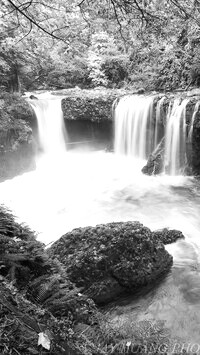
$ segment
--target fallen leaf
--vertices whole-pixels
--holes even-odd
[[[40,345],[45,348],[45,349],[50,350],[51,343],[49,338],[48,335],[42,332],[38,334],[39,338],[38,339],[38,345]]]

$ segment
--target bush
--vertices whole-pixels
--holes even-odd
[[[101,68],[104,73],[110,84],[118,84],[128,78],[128,70],[129,62],[128,57],[120,55],[122,56],[108,57],[102,62]]]

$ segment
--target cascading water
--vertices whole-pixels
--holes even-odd
[[[190,99],[184,99],[182,102],[179,98],[169,103],[168,111],[166,119],[166,128],[161,121],[161,113],[166,98],[165,96],[158,100],[155,114],[153,111],[153,105],[155,96],[149,97],[134,95],[130,96],[126,96],[121,99],[115,108],[115,152],[124,154],[139,158],[145,158],[156,149],[162,138],[165,137],[164,161],[165,171],[170,175],[176,175],[181,173],[187,162],[186,153],[186,140],[187,136],[186,123],[186,107]],[[191,138],[195,116],[199,108],[199,104],[196,104],[191,123],[189,134],[189,139]]]
[[[162,123],[161,122],[161,112],[163,108],[163,105],[166,99],[166,98],[164,95],[158,102],[156,108],[156,120],[155,125],[154,144],[154,148],[155,150],[157,146],[162,138],[163,138],[164,134],[164,127]]]
[[[58,156],[63,153],[66,149],[66,145],[67,135],[64,124],[63,115],[61,107],[61,99],[40,99],[38,100],[31,100],[29,101],[34,110],[35,111],[38,123],[39,136],[40,146],[44,154]]]
[[[200,101],[198,101],[195,105],[192,117],[189,131],[188,135],[188,139],[190,143],[192,142],[193,130],[194,123],[196,116],[197,113],[199,109],[200,103]]]
[[[149,97],[134,95],[130,96],[126,96],[121,99],[120,100],[115,109],[115,152],[130,155],[144,159],[148,156],[152,149],[153,140],[152,131],[152,114],[154,97]]]
[[[181,173],[181,168],[185,167],[186,161],[186,106],[190,99],[184,99],[181,103],[179,99],[175,99],[172,107],[168,114],[167,121],[166,129],[165,152],[165,167],[167,171],[171,175],[176,175]]]

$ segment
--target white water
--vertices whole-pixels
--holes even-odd
[[[197,112],[198,112],[200,104],[200,101],[199,101],[197,102],[196,102],[193,113],[192,117],[189,131],[188,136],[189,143],[190,142],[192,142],[193,131],[193,127]]]
[[[187,163],[186,142],[187,141],[191,142],[193,130],[193,123],[199,108],[199,103],[196,103],[191,121],[190,127],[187,138],[186,111],[186,107],[190,99],[185,99],[182,101],[178,98],[170,102],[166,120],[166,126],[165,128],[161,120],[161,113],[166,97],[162,97],[157,103],[156,110],[153,108],[154,96],[149,97],[133,95],[121,98],[115,109],[115,152],[131,156],[135,158],[147,158],[149,154],[153,152],[163,137],[165,137],[165,155],[164,160],[165,171],[170,175],[178,175],[182,174]]]
[[[153,138],[152,133],[152,115],[153,103],[154,97],[148,97],[142,96],[132,95],[121,98],[115,110],[115,149],[116,153],[126,154],[134,157],[138,157],[143,159],[147,157],[151,151]]]
[[[51,100],[43,98],[38,100],[31,100],[29,101],[35,112],[37,117],[38,125],[40,146],[44,154],[52,156],[52,155],[57,156],[61,154],[66,150],[66,146],[67,134],[64,125],[63,118],[63,114],[61,108],[61,99],[51,99]]]
[[[190,99],[185,99],[180,103],[180,99],[175,99],[172,109],[167,120],[166,135],[165,159],[165,166],[167,167],[167,171],[172,175],[176,175],[181,172],[180,170],[186,163],[186,123],[185,119],[187,102],[188,103]]]
[[[154,145],[153,150],[156,149],[156,148],[160,141],[162,137],[162,133],[164,132],[160,132],[162,125],[162,130],[164,130],[164,128],[162,124],[161,123],[161,113],[163,106],[164,102],[166,99],[166,97],[164,95],[158,102],[156,108],[156,119],[155,126]]]

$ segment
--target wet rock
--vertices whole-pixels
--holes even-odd
[[[147,175],[157,175],[163,172],[164,166],[164,139],[162,139],[162,140],[157,147],[153,153],[149,155],[146,165],[142,168],[141,172]]]
[[[159,241],[166,245],[166,244],[170,244],[175,242],[180,239],[184,239],[184,236],[181,231],[175,230],[171,230],[167,228],[163,228],[165,229],[158,230],[153,232],[153,235],[156,241]]]
[[[137,94],[144,94],[145,93],[145,89],[143,88],[141,88],[137,90]]]
[[[34,95],[30,95],[30,97],[28,98],[32,99],[36,99],[39,100],[37,99],[39,98]]]
[[[135,292],[147,285],[151,284],[167,272],[168,272],[172,264],[172,258],[165,249],[163,244],[158,241],[150,230],[138,222],[121,222],[98,225],[95,227],[88,227],[75,229],[61,237],[58,241],[55,242],[49,250],[50,256],[58,258],[64,264],[70,280],[75,283],[77,287],[81,287],[84,293],[91,297],[97,304],[101,304],[106,303],[114,299],[124,292]]]

